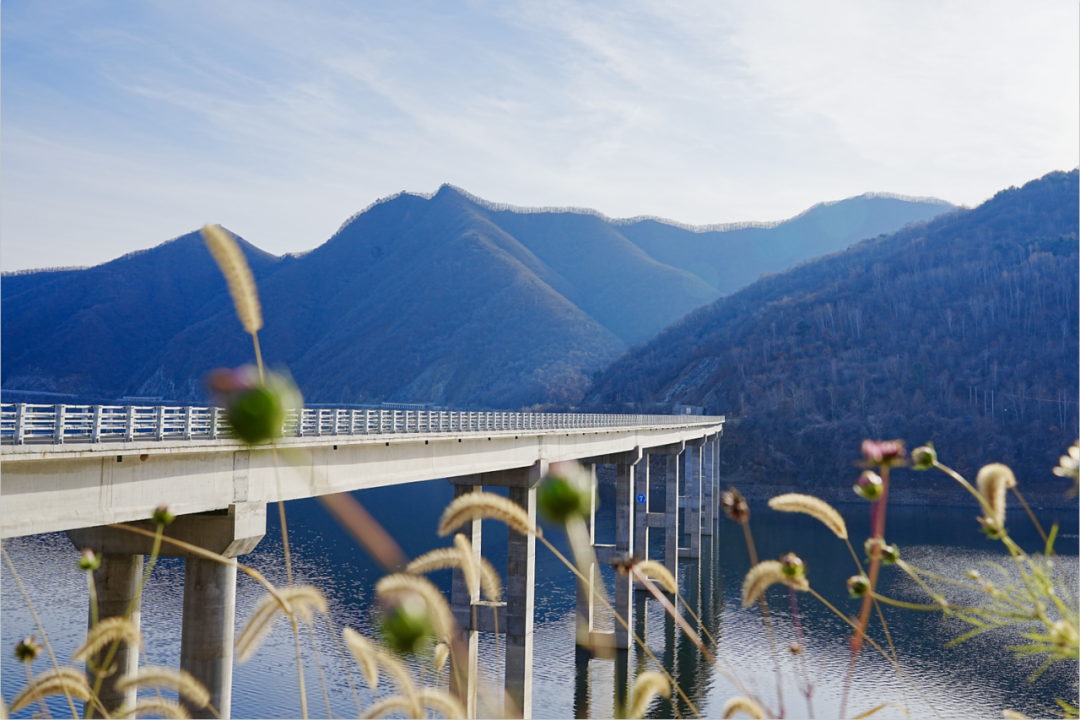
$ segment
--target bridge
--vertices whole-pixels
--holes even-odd
[[[718,442],[725,418],[721,416],[588,414],[346,409],[305,409],[289,413],[276,446],[283,460],[277,468],[269,445],[250,446],[232,437],[221,408],[5,404],[0,405],[1,538],[65,530],[77,548],[89,547],[102,554],[102,566],[95,574],[101,617],[122,614],[133,597],[150,541],[108,525],[125,522],[148,529],[154,508],[165,503],[178,518],[165,533],[233,558],[251,552],[265,533],[267,503],[331,495],[363,489],[446,478],[455,485],[456,496],[486,487],[508,487],[509,497],[536,518],[536,486],[552,462],[577,461],[591,469],[594,483],[597,464],[616,466],[616,543],[594,546],[600,563],[648,550],[650,529],[664,532],[664,563],[677,576],[679,558],[699,558],[702,536],[711,534],[718,507]],[[236,567],[213,562],[164,543],[161,554],[186,557],[181,666],[206,685],[222,718],[230,710]],[[500,630],[506,634],[505,686],[524,717],[530,716],[535,538],[509,532],[506,602],[498,608]],[[470,649],[468,686],[454,689],[472,711],[474,707],[477,634],[486,615],[471,610],[479,602],[455,570],[451,603],[464,642]],[[663,456],[665,503],[658,511],[650,508],[649,456]],[[633,606],[631,580],[617,578],[615,610],[629,620]],[[591,595],[578,587],[578,629],[594,633]],[[128,698],[107,683],[101,699],[113,710]],[[618,625],[610,643],[619,650],[629,648],[630,635]],[[136,672],[139,653],[123,650],[120,669]],[[482,551],[479,521],[470,528],[475,552]]]

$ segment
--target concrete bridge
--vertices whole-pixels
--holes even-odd
[[[702,535],[711,535],[718,504],[718,444],[724,417],[334,409],[305,409],[288,415],[278,447],[285,461],[277,473],[269,446],[249,446],[231,437],[222,410],[216,408],[5,404],[0,407],[1,536],[5,538],[65,530],[77,548],[90,547],[103,555],[102,567],[95,573],[101,617],[123,614],[135,592],[150,542],[138,535],[106,526],[117,522],[148,526],[154,508],[165,503],[178,518],[165,533],[233,558],[251,552],[265,533],[267,503],[443,478],[453,483],[457,495],[488,487],[508,487],[509,497],[535,518],[537,484],[551,462],[579,461],[594,472],[598,464],[616,466],[616,543],[594,546],[600,563],[635,553],[644,558],[651,529],[664,532],[664,562],[677,577],[679,557],[700,557]],[[206,685],[222,718],[230,715],[236,568],[191,556],[164,542],[161,554],[186,557],[181,666]],[[498,609],[500,631],[506,632],[505,687],[526,718],[531,714],[534,539],[509,532],[506,603]],[[472,606],[480,603],[455,571],[451,604],[470,652],[468,686],[453,688],[471,710],[474,706],[477,633],[472,618],[490,618],[490,613],[472,613]],[[650,508],[649,456],[663,456],[665,500],[662,508]],[[615,597],[616,610],[629,620],[634,605],[629,578],[618,578]],[[593,632],[592,599],[579,587],[579,630]],[[107,683],[101,699],[115,709],[126,699]],[[629,634],[618,626],[611,643],[618,649],[629,648]],[[122,651],[121,668],[136,671],[137,652]],[[480,522],[471,528],[474,550],[481,553]]]

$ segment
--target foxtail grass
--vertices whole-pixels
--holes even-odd
[[[769,507],[777,511],[803,513],[817,519],[825,525],[839,538],[847,540],[848,536],[846,524],[841,515],[829,504],[813,496],[795,493],[789,493],[774,497],[768,501]]]
[[[671,687],[664,675],[651,671],[645,671],[638,675],[634,682],[627,714],[627,718],[643,718],[653,698],[659,695],[665,698],[671,698]]]
[[[118,692],[125,693],[131,688],[152,686],[158,688],[164,688],[175,691],[182,696],[192,705],[199,708],[207,707],[210,702],[210,694],[203,685],[185,670],[159,666],[141,666],[135,675],[124,675],[118,678],[115,684],[115,688]]]
[[[490,493],[480,492],[463,494],[448,505],[440,520],[438,531],[439,537],[445,537],[465,523],[485,519],[493,519],[501,522],[523,535],[534,535],[539,538],[543,534],[521,507],[507,498]]]
[[[93,695],[84,673],[73,667],[64,666],[57,669],[50,669],[33,678],[28,684],[13,700],[8,709],[10,713],[18,712],[45,697],[64,694],[89,704]]]

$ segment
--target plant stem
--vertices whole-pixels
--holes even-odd
[[[60,668],[58,661],[46,634],[42,623],[23,583],[5,547],[0,542],[0,553],[11,572],[37,627],[56,673],[59,674]],[[74,704],[74,700],[67,689],[66,684],[61,684],[62,688],[69,705],[73,718],[78,718],[78,712]]]
[[[789,599],[797,640],[800,646],[799,651],[800,664],[804,675],[804,694],[806,698],[808,715],[813,720],[814,714],[812,704],[812,689],[805,657],[805,642],[799,613],[797,600],[794,587],[788,585]]]

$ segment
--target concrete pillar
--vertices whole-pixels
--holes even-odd
[[[712,536],[715,517],[714,511],[713,442],[708,442],[702,448],[702,511],[701,534],[705,536]]]
[[[127,613],[138,588],[143,573],[144,559],[142,554],[101,553],[101,566],[93,573],[98,603],[98,621],[113,617],[122,617]],[[115,670],[104,678],[99,698],[111,716],[121,705],[134,706],[136,691],[134,687],[124,694],[115,689],[115,682],[121,676],[137,673],[139,657],[138,648],[129,647],[124,641],[111,662]],[[108,672],[108,668],[101,668],[109,651],[105,650],[92,660],[95,666]],[[139,628],[141,617],[140,608],[137,602],[129,618]],[[87,673],[92,688],[95,679],[88,662]],[[89,717],[100,717],[97,711],[92,711]]]
[[[266,504],[257,502],[236,502],[223,511],[179,516],[165,529],[159,555],[163,557],[185,557],[185,577],[180,667],[190,673],[208,689],[216,715],[207,709],[187,708],[193,717],[231,717],[232,656],[234,644],[236,568],[187,553],[168,541],[172,538],[196,545],[229,558],[237,557],[253,550],[266,532]],[[151,554],[152,538],[106,526],[67,531],[76,548],[89,548],[107,557],[111,554],[137,556]],[[153,531],[155,527],[151,521],[138,521],[130,525]],[[138,575],[139,571],[125,569],[122,574],[126,579],[131,571]]]
[[[688,551],[685,556],[691,558],[700,558],[701,521],[701,448],[692,446],[688,444],[684,452],[685,458],[685,523],[684,534],[688,536]]]
[[[532,697],[533,627],[535,572],[535,536],[523,535],[511,529],[508,533],[507,601],[507,622],[505,676],[504,681],[506,693],[523,718],[531,718]],[[534,524],[536,516],[536,487],[509,487],[509,499],[524,509]]]
[[[480,598],[472,593],[465,580],[464,574],[459,568],[455,568],[452,573],[451,607],[458,629],[457,647],[468,653],[462,668],[454,662],[453,654],[465,655],[464,652],[452,654],[449,685],[450,693],[458,699],[466,709],[468,717],[476,717],[476,702],[478,651],[478,637],[476,617],[476,609],[472,603]],[[470,538],[475,556],[482,552],[482,521],[476,520],[462,527],[460,531]],[[483,491],[481,486],[455,484],[455,498],[469,493]]]
[[[633,515],[634,509],[634,486],[635,464],[617,464],[616,469],[616,484],[615,517],[616,521],[615,554],[620,557],[632,555],[634,551]],[[614,607],[617,614],[628,623],[632,623],[632,579],[628,574],[616,573]],[[626,649],[630,647],[630,636],[626,627],[616,619],[614,626],[615,649]]]
[[[666,460],[665,487],[666,485],[665,504],[665,548],[664,565],[678,582],[679,535],[678,530],[679,496],[679,454],[668,454]]]
[[[595,597],[586,584],[579,579],[576,584],[576,636],[577,642],[576,661],[587,662],[591,656],[590,648],[592,643],[591,635],[594,627],[595,607]],[[589,510],[586,518],[590,547],[595,544],[596,477],[596,464],[587,464],[591,480],[591,489]],[[595,587],[600,580],[597,563],[589,563],[589,568],[582,568],[584,574]]]
[[[641,559],[648,559],[649,549],[649,537],[648,514],[650,510],[650,473],[649,468],[650,456],[646,453],[638,465],[635,473],[633,506],[634,510],[634,554]]]
[[[193,718],[231,717],[232,667],[234,640],[236,587],[236,567],[197,557],[188,557],[185,561],[185,570],[180,667],[202,683],[210,693],[212,705],[218,716],[208,708],[187,708]]]

